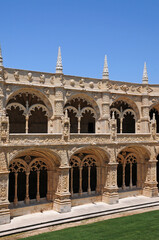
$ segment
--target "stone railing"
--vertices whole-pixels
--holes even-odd
[[[122,134],[117,134],[117,139],[116,141],[120,143],[120,142],[124,143],[131,142],[143,142],[152,141],[152,138],[150,133],[139,134],[135,134],[129,133],[129,134],[124,133]]]
[[[9,141],[8,143],[4,143],[1,145],[14,146],[38,146],[59,145],[68,145],[66,144],[72,145],[76,144],[83,145],[103,145],[115,143],[119,144],[122,143],[139,143],[150,142],[154,141],[159,140],[159,135],[158,133],[155,140],[152,139],[151,134],[117,134],[117,136],[116,140],[111,140],[111,135],[109,134],[82,134],[72,133],[67,141],[63,140],[62,135],[63,134],[10,134]]]
[[[68,142],[72,143],[81,144],[87,145],[85,144],[92,145],[102,144],[106,144],[111,142],[110,139],[110,134],[70,134],[70,141]]]
[[[34,146],[47,145],[56,145],[61,143],[62,135],[63,134],[10,134],[10,138],[9,143],[8,145],[25,146],[30,145]]]

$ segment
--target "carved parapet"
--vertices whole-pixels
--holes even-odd
[[[150,197],[153,197],[158,196],[157,180],[156,179],[156,166],[157,160],[149,160],[148,163],[146,176],[146,180],[144,184],[143,195]]]
[[[69,191],[69,166],[65,167],[60,167],[59,170],[59,174],[57,190],[55,195],[54,206],[54,210],[60,212],[60,213],[64,212],[68,212],[71,211],[71,204],[70,195],[71,195]]]
[[[107,203],[112,204],[117,203],[119,198],[118,192],[117,181],[117,165],[119,164],[115,163],[109,163],[107,167],[106,180],[104,189],[102,199],[102,201]]]

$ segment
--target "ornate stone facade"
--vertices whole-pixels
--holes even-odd
[[[102,79],[93,79],[64,75],[60,48],[59,47],[56,69],[56,74],[5,68],[0,50],[0,145],[1,149],[0,154],[0,224],[9,222],[11,217],[24,214],[27,208],[32,209],[32,205],[37,206],[37,211],[51,208],[59,212],[65,212],[70,211],[72,206],[98,200],[111,204],[115,203],[122,197],[141,194],[151,197],[158,195],[159,167],[158,163],[159,155],[159,85],[148,85],[147,69],[145,64],[142,83],[126,83],[109,80],[107,57],[105,59]]]

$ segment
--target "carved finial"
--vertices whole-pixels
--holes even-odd
[[[143,84],[148,84],[148,77],[147,72],[146,61],[144,64],[143,76],[142,81]]]
[[[59,46],[58,50],[58,54],[56,68],[56,73],[63,73],[62,59],[61,56],[61,49]]]
[[[105,55],[104,65],[103,72],[103,79],[109,80],[109,73],[108,69],[107,56]]]
[[[115,119],[115,114],[113,110],[112,115],[112,119]]]
[[[0,67],[3,67],[3,60],[2,56],[1,45],[0,46]]]

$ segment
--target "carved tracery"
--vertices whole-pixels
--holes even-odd
[[[10,132],[13,133],[40,133],[47,132],[47,124],[49,115],[49,111],[42,100],[34,94],[31,94],[27,92],[25,93],[20,93],[12,97],[9,101],[6,107],[6,110],[9,117],[10,125]]]
[[[82,193],[85,193],[90,194],[96,192],[98,192],[99,188],[99,181],[98,182],[97,178],[99,179],[99,176],[97,176],[97,162],[96,158],[92,155],[83,154],[85,155],[73,156],[70,160],[70,167],[71,165],[70,174],[70,191],[72,196],[77,193],[78,195],[82,195]]]
[[[110,108],[111,118],[112,116],[113,111],[114,113],[115,119],[117,119],[117,132],[120,133],[135,133],[136,129],[136,125],[137,119],[136,114],[131,105],[121,100],[113,103]]]
[[[70,124],[71,124],[70,128],[70,132],[73,133],[95,133],[95,122],[97,118],[97,115],[95,110],[92,106],[90,102],[82,98],[77,97],[79,98],[74,98],[66,103],[64,110],[68,109],[68,115],[70,119]]]
[[[123,189],[124,190],[127,188],[133,189],[131,188],[137,187],[137,157],[135,153],[131,153],[124,151],[123,151],[118,155],[117,160],[118,164],[117,175],[118,181],[118,187]]]
[[[47,175],[48,167],[44,160],[40,158],[35,158],[28,155],[21,158],[16,159],[12,161],[9,167],[10,172],[9,179],[9,200],[10,202],[14,202],[14,205],[17,205],[19,201],[24,201],[27,203],[29,203],[31,199],[36,199],[38,203],[39,202],[41,197],[42,198],[47,196],[47,188],[48,182]]]

